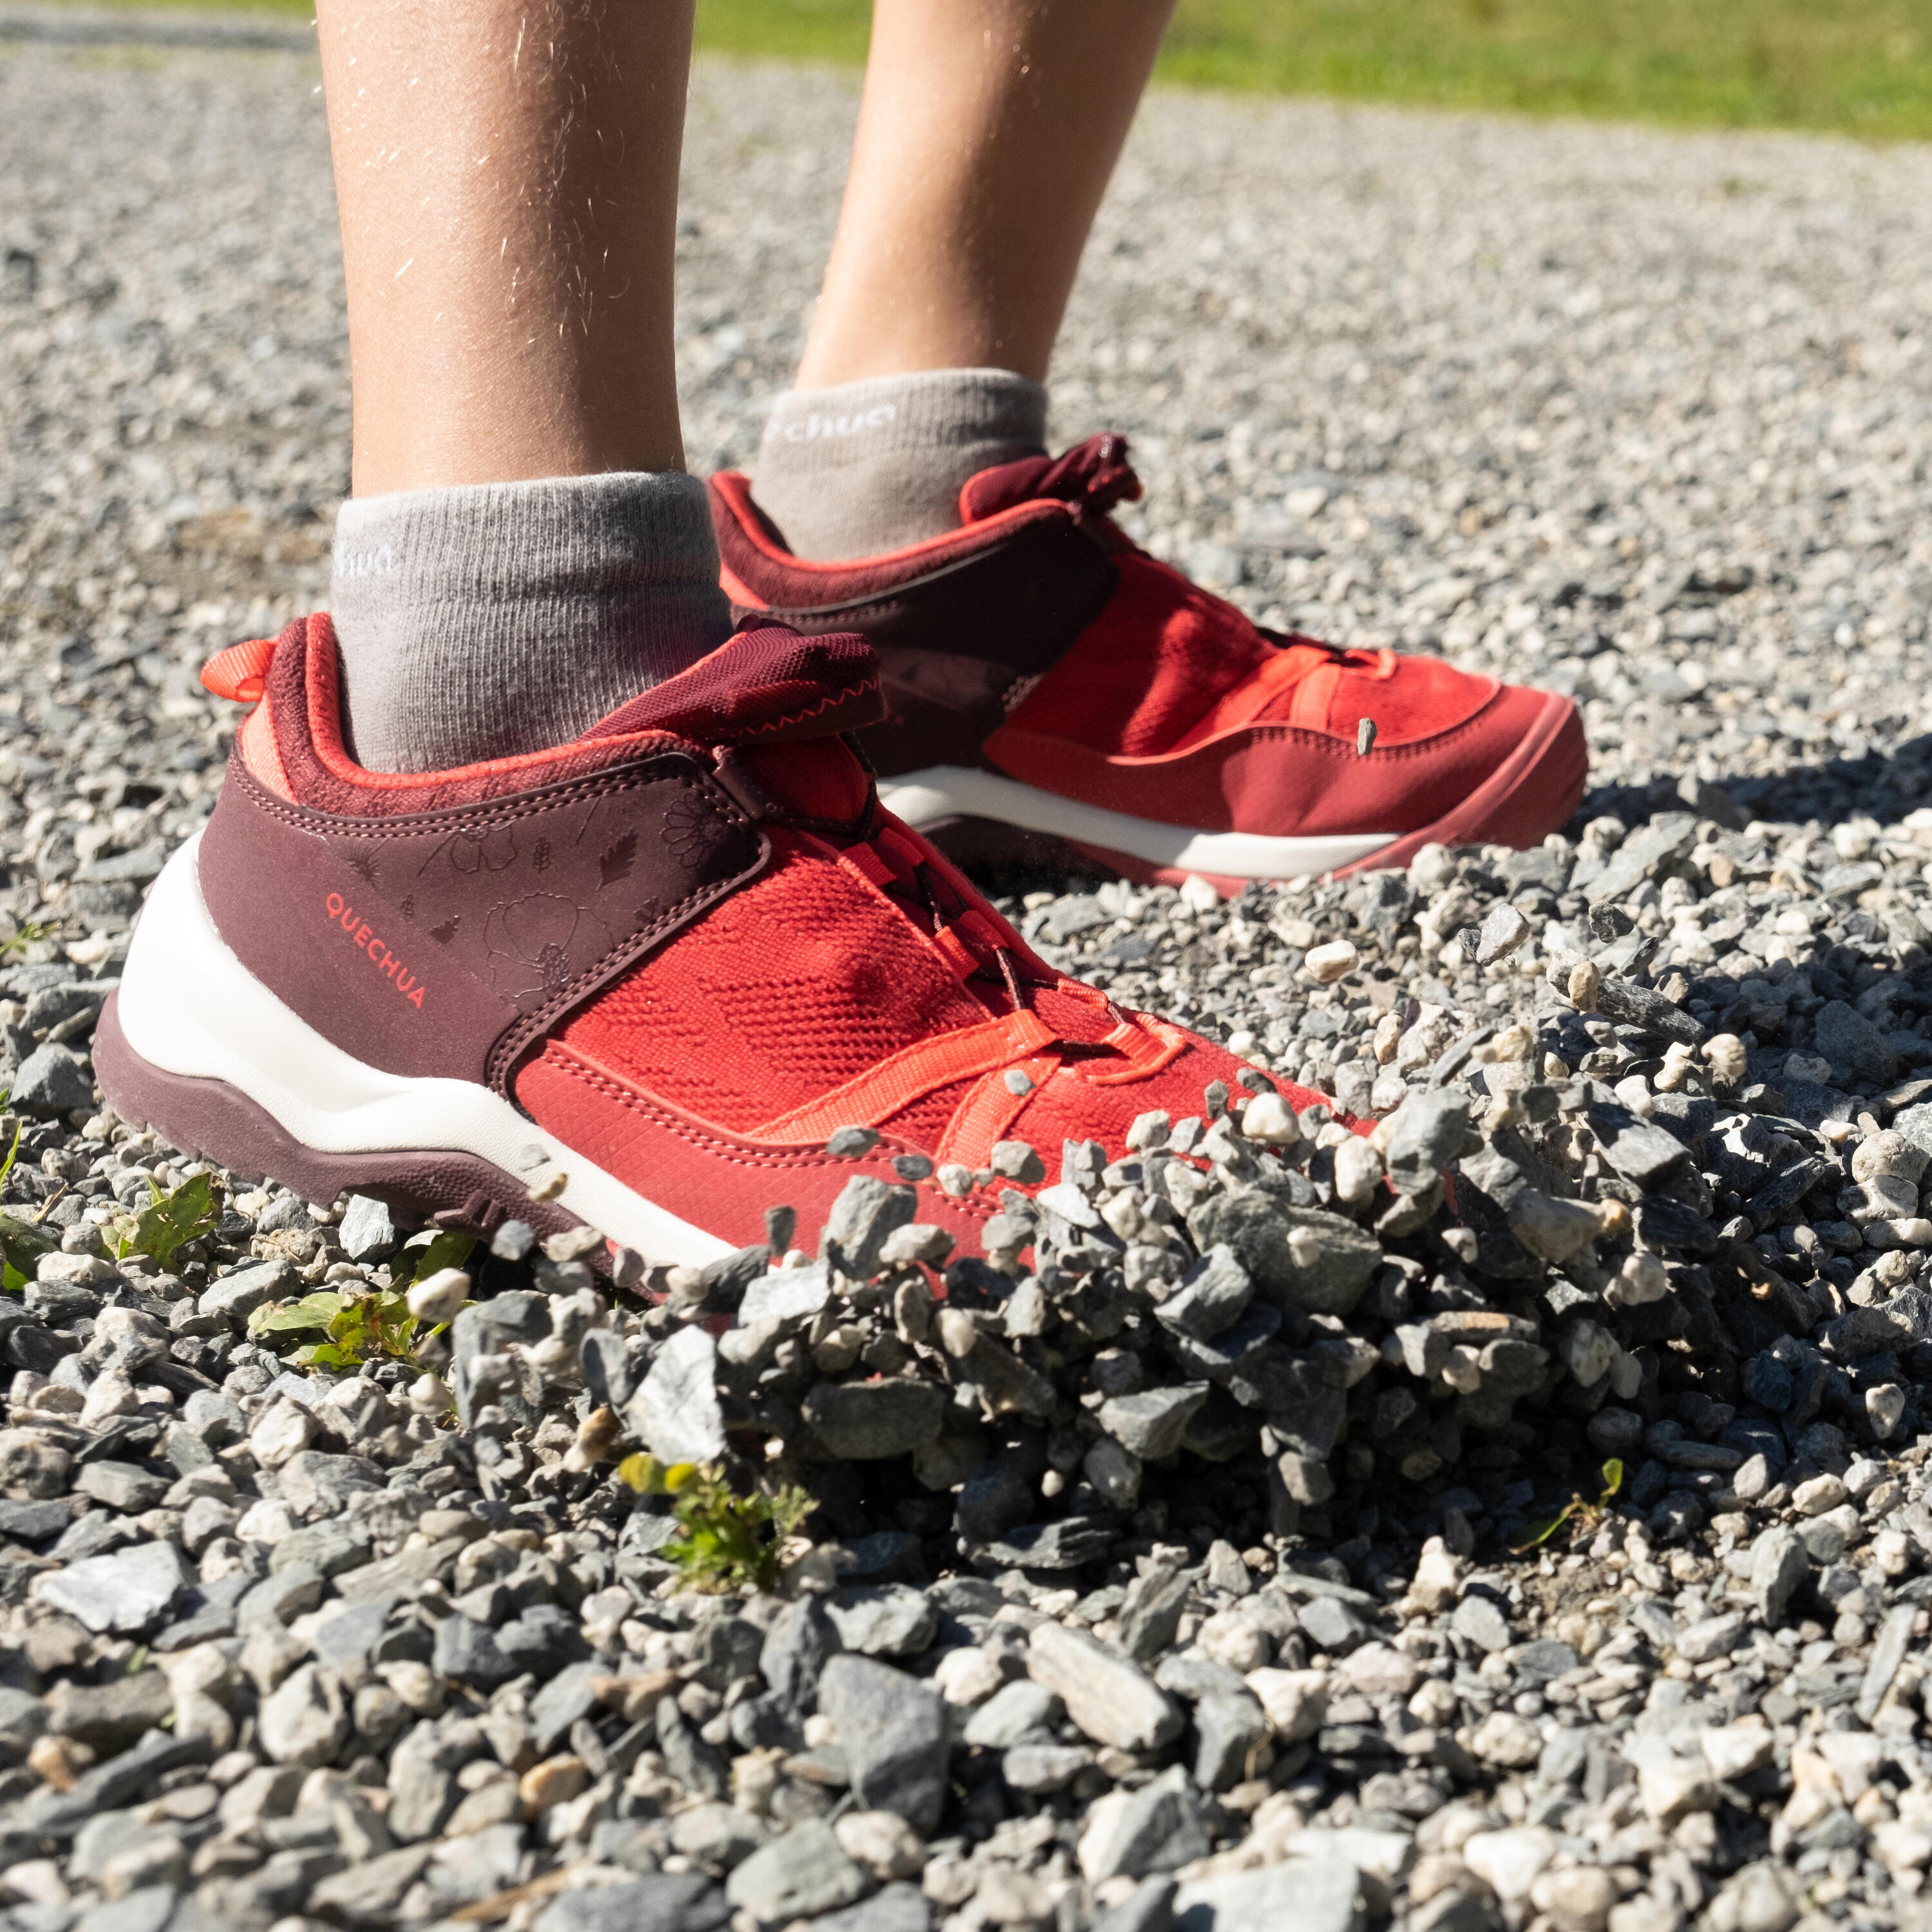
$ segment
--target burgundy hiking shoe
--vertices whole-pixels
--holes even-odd
[[[1058,975],[926,841],[880,807],[872,778],[844,735],[880,717],[877,659],[862,638],[752,628],[555,750],[436,773],[385,776],[358,767],[343,747],[336,646],[327,616],[224,652],[203,674],[211,689],[251,702],[213,818],[157,880],[96,1039],[98,1078],[117,1111],[230,1168],[270,1175],[314,1201],[354,1190],[446,1225],[488,1231],[510,1216],[549,1232],[585,1222],[655,1259],[700,1262],[764,1239],[767,1206],[794,1207],[801,1244],[812,1246],[832,1202],[856,1174],[917,1185],[916,1214],[970,1246],[999,1204],[988,1167],[997,1142],[1098,1140],[1117,1158],[1138,1114],[1199,1114],[1206,1087],[1244,1071],[1224,1050]],[[833,1156],[827,1138],[856,1125],[879,1137],[856,1157]],[[1283,1088],[1297,1109],[1322,1096]]]
[[[1121,437],[1102,435],[1054,459],[1030,458],[980,472],[961,491],[962,528],[874,559],[819,563],[794,557],[753,502],[746,477],[724,472],[710,483],[724,588],[736,608],[810,632],[860,631],[879,652],[889,716],[859,734],[891,810],[959,850],[986,849],[977,830],[990,820],[1024,841],[1058,840],[1132,878],[1172,883],[1196,872],[1232,892],[1250,880],[1402,866],[1426,842],[1532,845],[1564,824],[1581,799],[1588,761],[1580,716],[1569,699],[1456,670],[1435,658],[1351,650],[1267,631],[1132,544],[1106,512],[1141,492]]]

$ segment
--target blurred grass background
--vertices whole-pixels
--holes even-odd
[[[1846,132],[1873,138],[1932,138],[1932,0],[1181,0],[1160,64],[1160,78],[1183,85],[1708,126],[1778,126]],[[869,0],[699,0],[700,40],[716,48],[848,62],[863,59]]]
[[[1932,139],[1932,0],[1182,0],[1159,70],[1168,83],[1551,115],[1582,116],[1707,127],[1780,127],[1841,132],[1871,139]],[[865,58],[870,0],[698,0],[699,44],[728,52],[856,64]],[[308,14],[310,0],[266,0],[266,10]],[[262,10],[265,0],[232,0]]]

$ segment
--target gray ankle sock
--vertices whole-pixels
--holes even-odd
[[[568,740],[636,693],[680,671],[724,641],[731,628],[704,484],[682,472],[619,473],[415,490],[348,500],[338,512],[331,600],[346,683],[346,719],[355,754],[367,770],[422,772],[543,749]]]
[[[754,497],[798,556],[826,561],[878,554],[958,527],[959,489],[978,471],[1044,451],[1047,396],[1042,384],[999,369],[940,369],[784,393],[775,401],[764,431],[754,475]]]

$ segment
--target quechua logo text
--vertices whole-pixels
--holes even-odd
[[[419,1010],[424,1006],[423,984],[408,972],[399,958],[339,893],[330,892],[325,904],[332,921],[348,934],[352,944],[395,986],[398,991]]]

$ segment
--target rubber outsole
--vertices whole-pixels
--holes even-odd
[[[117,992],[106,1001],[94,1034],[94,1064],[101,1090],[121,1118],[154,1130],[182,1151],[214,1162],[247,1180],[272,1180],[312,1202],[328,1204],[346,1192],[381,1199],[405,1220],[490,1236],[507,1220],[520,1220],[544,1237],[582,1225],[580,1217],[551,1202],[536,1201],[516,1177],[475,1156],[447,1150],[376,1150],[331,1154],[309,1147],[290,1134],[263,1107],[226,1082],[169,1072],[144,1060],[129,1044],[119,1019]]]
[[[268,1176],[316,1202],[331,1202],[345,1190],[376,1196],[415,1217],[486,1233],[512,1217],[548,1234],[586,1222],[652,1259],[702,1264],[736,1245],[666,1210],[544,1129],[509,1101],[478,1082],[396,1075],[362,1061],[314,1030],[241,962],[215,928],[199,887],[197,838],[172,856],[155,883],[134,932],[126,970],[97,1028],[96,1076],[116,1111],[237,1172]]]

